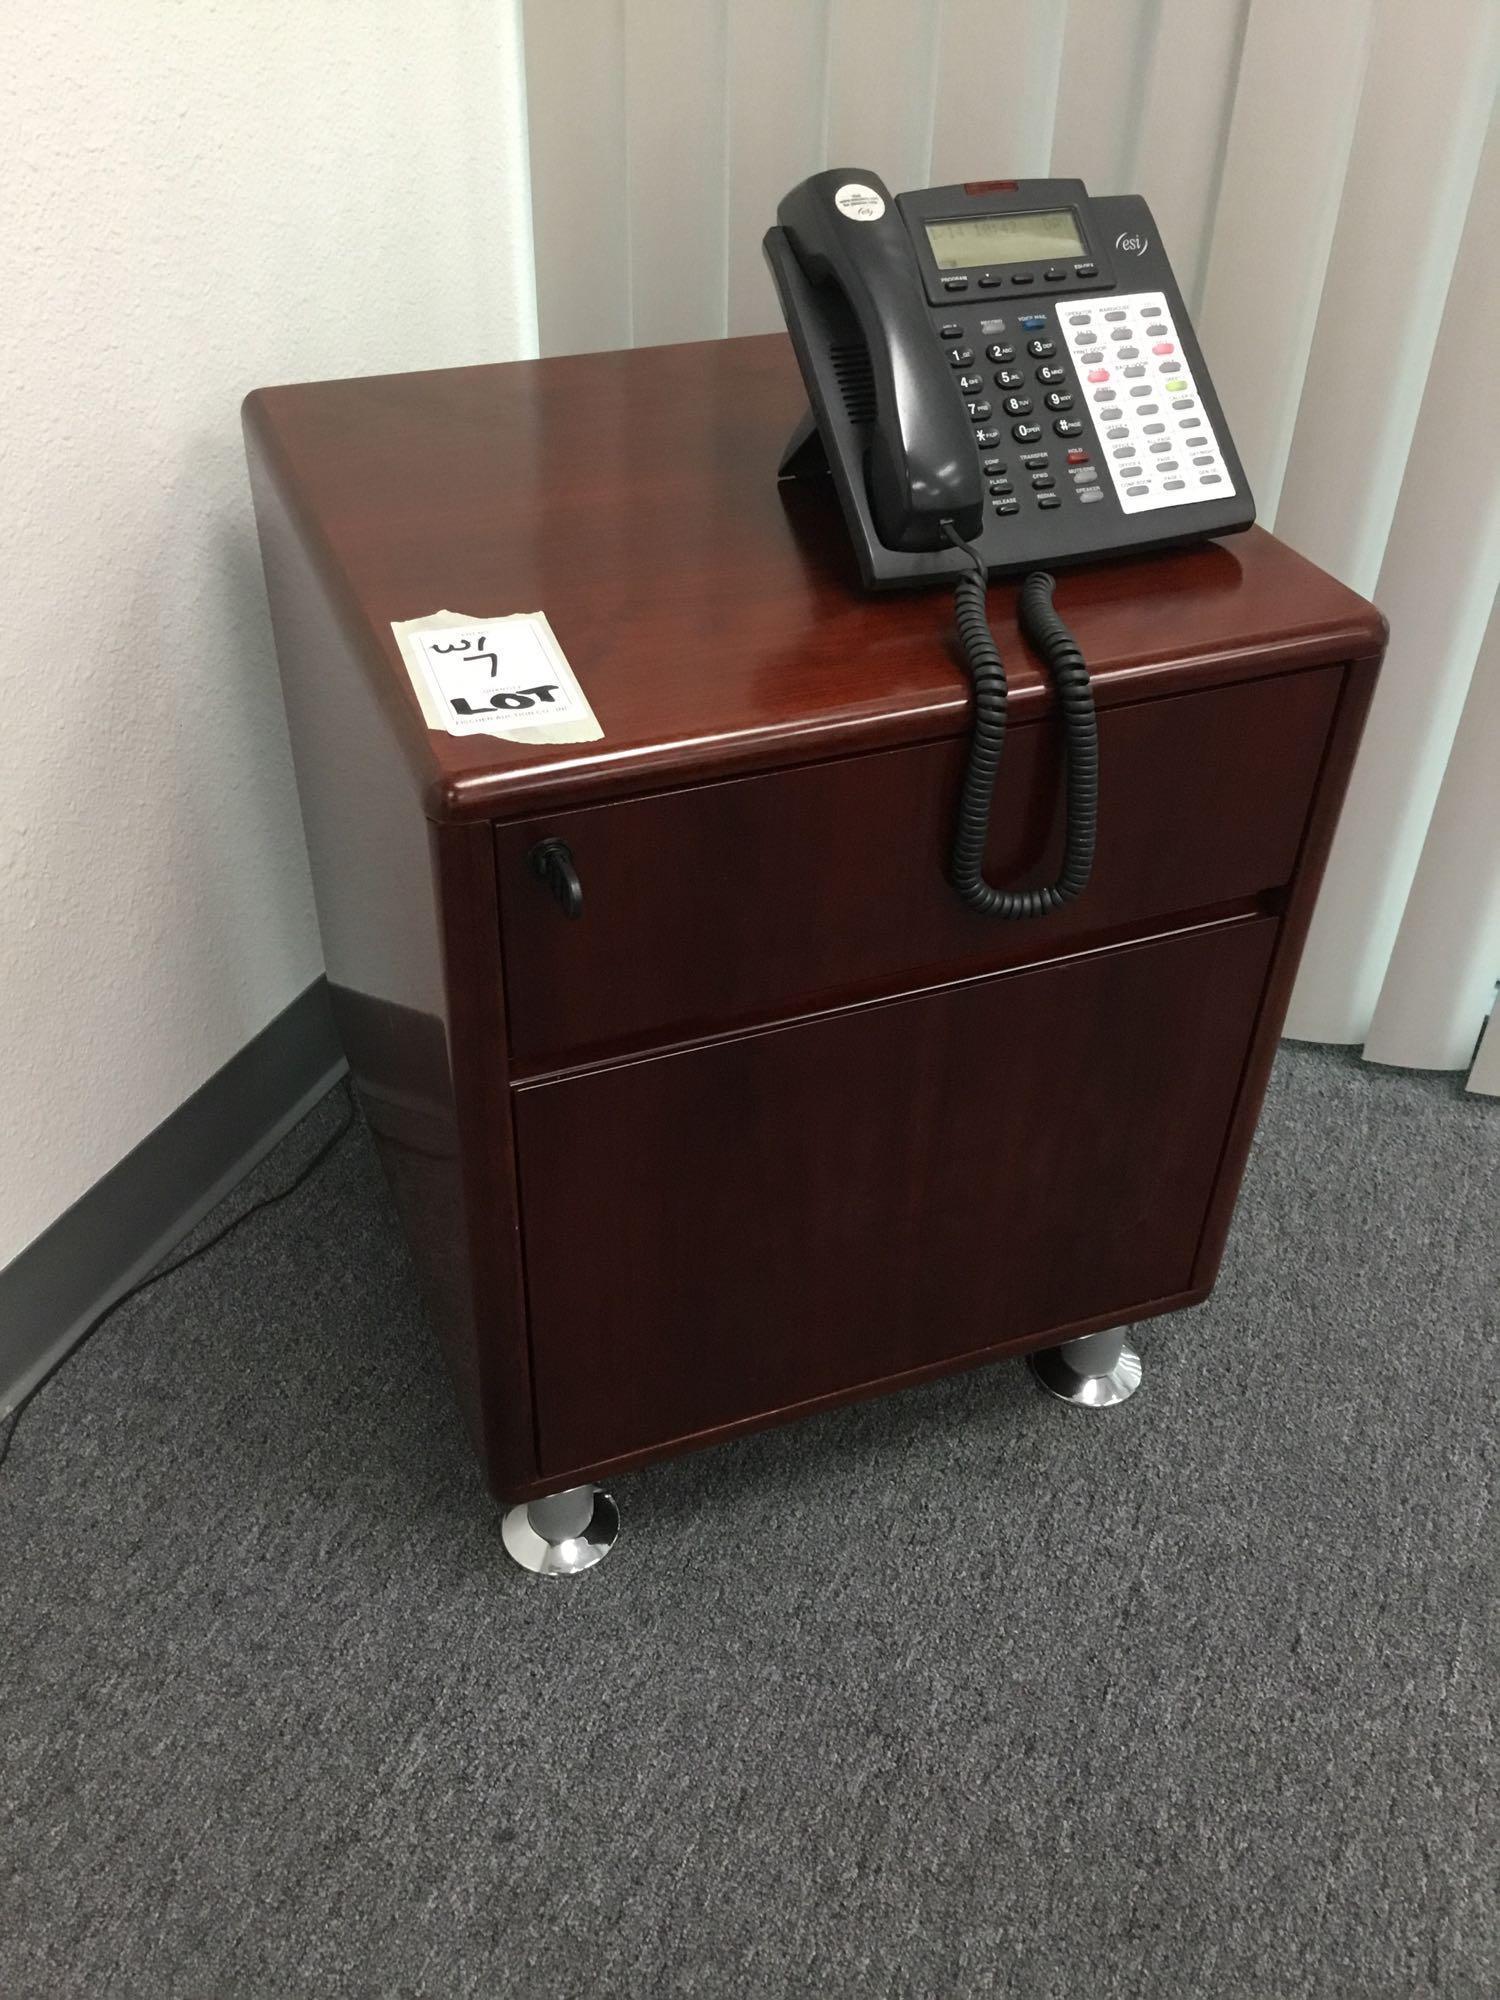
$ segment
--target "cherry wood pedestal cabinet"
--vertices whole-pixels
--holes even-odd
[[[969,708],[947,589],[864,595],[832,494],[818,483],[777,486],[776,461],[803,402],[788,342],[775,336],[257,391],[245,419],[258,520],[327,964],[345,1044],[477,1448],[498,1497],[532,1502],[735,1432],[1196,1304],[1212,1286],[1302,941],[1385,638],[1377,612],[1266,533],[1060,575],[1056,599],[1095,676],[1102,776],[1096,873],[1082,899],[1048,919],[998,923],[963,908],[944,876]],[[427,731],[390,626],[441,609],[481,617],[544,610],[603,727],[602,741],[545,747]],[[993,584],[989,609],[1013,687],[986,874],[1002,886],[1042,883],[1057,866],[1063,787],[1048,689],[1015,630],[1013,586]],[[543,840],[565,841],[583,891],[573,918],[529,859]]]

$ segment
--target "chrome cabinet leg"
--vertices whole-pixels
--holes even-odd
[[[618,1511],[611,1497],[592,1484],[584,1484],[508,1508],[503,1516],[502,1537],[507,1551],[518,1564],[530,1572],[545,1576],[568,1576],[581,1573],[599,1563],[613,1546],[619,1531]]]
[[[1081,1337],[1032,1354],[1027,1361],[1033,1373],[1046,1389],[1066,1402],[1093,1409],[1109,1408],[1132,1397],[1141,1384],[1142,1366],[1138,1352],[1129,1344],[1124,1329],[1112,1329]]]

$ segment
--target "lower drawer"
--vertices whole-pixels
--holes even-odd
[[[1255,897],[1286,882],[1293,870],[1343,671],[1335,666],[1105,710],[1101,715],[1100,837],[1093,879],[1080,901],[1038,923],[999,923],[962,907],[945,878],[962,751],[957,743],[930,744],[502,825],[496,835],[512,1064],[535,1069],[741,1024],[1046,955],[1089,937]],[[1030,887],[1056,873],[1061,843],[1061,760],[1054,727],[1042,720],[1011,730],[997,789],[987,867],[993,882]],[[528,849],[549,834],[569,842],[584,886],[581,918],[567,918],[529,868]]]
[[[1188,1288],[1277,928],[1274,918],[1229,923],[825,1015],[714,1044],[520,1088],[514,1093],[534,1387],[542,1473],[560,1474],[1107,1313],[1123,1317]]]

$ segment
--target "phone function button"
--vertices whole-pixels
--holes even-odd
[[[1174,448],[1167,440],[1153,440],[1148,449],[1151,454],[1160,454],[1168,452]]]
[[[1076,357],[1079,366],[1087,366],[1097,364],[1103,361],[1104,355],[1101,349],[1095,348],[1085,352],[1080,352]]]
[[[1048,463],[1048,454],[1046,450],[1024,454],[1021,460],[1023,467],[1029,471],[1045,468]]]
[[[1187,381],[1182,378],[1175,378],[1165,382],[1163,386],[1166,392],[1170,394],[1176,394],[1186,391],[1188,387]]]
[[[1147,325],[1145,330],[1147,337],[1154,338],[1168,335],[1170,329],[1164,324]]]
[[[982,448],[986,448],[999,442],[1001,437],[1001,431],[995,428],[978,429],[975,434],[976,443]]]
[[[1056,342],[1049,338],[1034,338],[1028,342],[1028,352],[1036,359],[1049,359],[1056,354]]]
[[[1072,392],[1054,390],[1047,393],[1044,400],[1047,407],[1054,411],[1064,411],[1072,408],[1074,400]]]
[[[1157,341],[1152,348],[1153,355],[1162,356],[1170,355],[1176,352],[1173,342],[1168,341]]]
[[[1082,432],[1083,427],[1080,419],[1070,418],[1058,418],[1054,423],[1054,431],[1058,436],[1066,438],[1077,436]]]
[[[1006,497],[996,498],[992,503],[993,510],[996,515],[1008,515],[1016,513],[1019,509],[1019,499],[1012,494]]]
[[[1068,314],[1068,324],[1075,327],[1086,327],[1090,325],[1092,318],[1092,313],[1087,311]]]
[[[989,271],[979,273],[978,282],[981,287],[988,288],[993,288],[1003,284],[1004,280],[1003,274]]]
[[[977,423],[982,423],[992,415],[992,405],[988,400],[980,399],[969,399],[966,406],[971,420]]]
[[[1158,463],[1158,472],[1176,472],[1180,469],[1178,460],[1164,458]]]
[[[1098,481],[1098,472],[1096,468],[1090,466],[1079,468],[1073,475],[1075,487],[1082,488]]]
[[[1049,267],[1043,273],[1044,280],[1052,284],[1066,279],[1067,273],[1062,267]]]
[[[1121,346],[1116,351],[1117,358],[1122,361],[1136,361],[1139,357],[1139,349],[1134,346]]]
[[[1004,475],[1007,469],[1005,462],[997,457],[992,457],[982,460],[982,470],[986,475],[993,476]]]
[[[1122,420],[1123,412],[1119,407],[1112,406],[1107,408],[1102,408],[1096,412],[1097,421],[1106,424],[1116,423]]]
[[[1015,440],[1022,443],[1033,443],[1042,437],[1042,426],[1038,423],[1021,421],[1012,425],[1012,434]]]
[[[1062,503],[1059,495],[1055,492],[1041,492],[1036,495],[1036,501],[1039,508],[1058,508]]]
[[[1126,490],[1128,497],[1139,497],[1149,493],[1149,486],[1144,483],[1129,485]]]
[[[1143,377],[1146,372],[1145,364],[1140,363],[1124,367],[1122,372],[1126,379],[1137,379]]]
[[[947,322],[940,325],[939,330],[940,336],[945,340],[961,340],[964,329],[960,323],[952,322]]]
[[[1055,484],[1055,475],[1049,471],[1038,471],[1031,474],[1031,484],[1034,489],[1052,488]]]
[[[1009,275],[1012,286],[1029,286],[1035,282],[1035,274],[1031,272],[1014,272]]]
[[[950,293],[962,292],[968,289],[969,281],[967,275],[961,276],[945,276],[942,281],[944,290]]]
[[[1144,435],[1157,436],[1165,432],[1166,426],[1164,422],[1159,421],[1143,425]]]
[[[1136,455],[1134,445],[1128,444],[1113,447],[1112,456],[1118,459],[1127,459]]]
[[[976,394],[982,390],[984,385],[982,376],[975,374],[961,374],[958,379],[958,385],[961,391],[966,395]]]
[[[1066,455],[1067,463],[1072,466],[1090,464],[1090,454],[1086,449],[1078,448],[1071,448]]]
[[[1163,491],[1182,490],[1185,486],[1185,481],[1180,478],[1172,478],[1163,482]]]
[[[1076,277],[1083,279],[1091,279],[1097,275],[1097,265],[1092,262],[1074,263],[1073,272]]]
[[[1131,387],[1128,393],[1133,398],[1137,398],[1150,395],[1152,391],[1149,384],[1139,384]]]
[[[1045,313],[1031,313],[1020,316],[1018,323],[1023,330],[1034,331],[1045,328],[1047,322]]]
[[[1190,397],[1178,397],[1173,400],[1171,407],[1175,410],[1183,410],[1195,408],[1194,399]]]
[[[1106,438],[1112,442],[1129,438],[1129,428],[1123,424],[1117,424],[1108,428],[1105,432]]]
[[[1214,462],[1212,454],[1205,453],[1194,457],[1192,462],[1194,466],[1211,466]]]
[[[1005,343],[993,343],[987,347],[986,352],[988,359],[992,362],[1003,363],[1010,362],[1015,359],[1016,351],[1014,345]]]
[[[1011,493],[1013,489],[1011,481],[1005,478],[999,478],[988,481],[988,490],[991,496],[999,496]]]
[[[1200,475],[1200,484],[1212,484],[1221,483],[1221,476],[1217,473],[1206,473]]]
[[[1136,411],[1137,416],[1156,416],[1159,412],[1159,404],[1152,402],[1141,402]]]

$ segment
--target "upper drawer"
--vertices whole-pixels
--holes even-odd
[[[1011,923],[982,917],[960,904],[944,875],[964,746],[931,744],[503,824],[496,834],[512,1061],[531,1066],[724,1027],[891,986],[1009,965],[1122,926],[1208,909],[1280,886],[1291,876],[1343,670],[1330,667],[1102,711],[1098,848],[1093,878],[1079,901],[1044,919]],[[1044,719],[1010,730],[996,791],[986,875],[999,885],[1033,886],[1055,874],[1061,842],[1061,754],[1055,727]],[[530,869],[528,850],[549,835],[569,843],[583,886],[583,915],[570,920]]]

